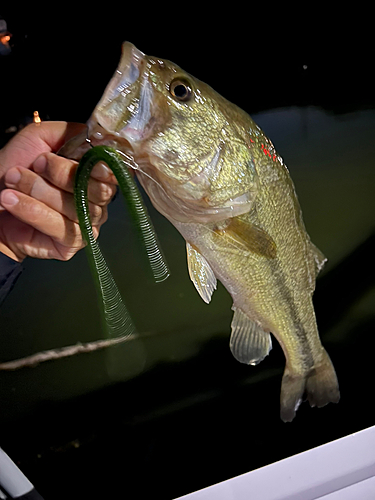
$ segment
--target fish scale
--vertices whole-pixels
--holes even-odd
[[[281,419],[291,422],[305,392],[311,406],[322,406],[339,400],[338,384],[334,368],[319,338],[312,300],[316,277],[325,262],[324,256],[311,242],[305,228],[295,189],[287,168],[271,142],[248,114],[172,62],[148,56],[126,41],[118,68],[88,122],[90,139],[105,138],[131,159],[138,178],[153,204],[177,229],[187,241],[189,273],[198,292],[207,303],[216,287],[216,279],[220,280],[232,297],[234,310],[230,347],[236,359],[249,364],[257,364],[268,354],[271,347],[270,334],[274,335],[284,351],[286,362],[281,388]],[[136,134],[131,126],[136,122]]]

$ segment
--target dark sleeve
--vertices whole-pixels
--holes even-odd
[[[0,306],[12,289],[15,283],[20,275],[22,271],[22,265],[0,252]]]

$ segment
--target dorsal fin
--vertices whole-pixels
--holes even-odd
[[[272,343],[270,334],[264,331],[257,323],[250,319],[239,309],[233,307],[234,313],[231,325],[232,328],[230,342],[230,348],[233,355],[239,362],[252,365],[255,365],[261,362],[269,353],[272,347]]]
[[[210,302],[214,290],[216,289],[217,281],[213,271],[205,258],[191,245],[187,242],[186,244],[189,275],[194,285],[201,297],[206,303]]]

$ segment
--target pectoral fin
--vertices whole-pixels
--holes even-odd
[[[223,232],[224,232],[238,244],[242,245],[247,250],[270,259],[274,259],[276,257],[277,251],[276,245],[271,236],[262,229],[248,222],[242,220],[237,217],[233,217],[230,222]]]
[[[187,242],[186,244],[189,275],[194,285],[201,297],[206,303],[210,302],[213,292],[216,288],[217,284],[216,278],[210,266],[202,254],[201,254]]]
[[[252,365],[255,365],[261,362],[269,353],[272,347],[272,343],[270,334],[264,331],[258,324],[251,320],[239,309],[234,308],[234,314],[231,326],[230,348],[233,355],[239,362]]]

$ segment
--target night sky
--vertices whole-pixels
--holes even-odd
[[[169,4],[143,9],[127,5],[111,6],[111,13],[93,6],[77,9],[59,8],[51,4],[51,10],[47,13],[36,7],[17,9],[13,3],[0,11],[0,16],[5,19],[12,34],[12,54],[0,57],[0,131],[31,117],[34,110],[38,110],[43,119],[86,121],[113,73],[119,60],[122,40],[132,41],[143,52],[173,61],[198,78],[208,83],[220,93],[250,113],[281,106],[300,105],[318,105],[340,113],[356,108],[374,106],[375,100],[370,78],[373,44],[366,41],[366,26],[341,22],[325,13],[294,12],[294,17],[261,7],[243,12],[241,7],[203,11],[195,3],[179,7]]]

